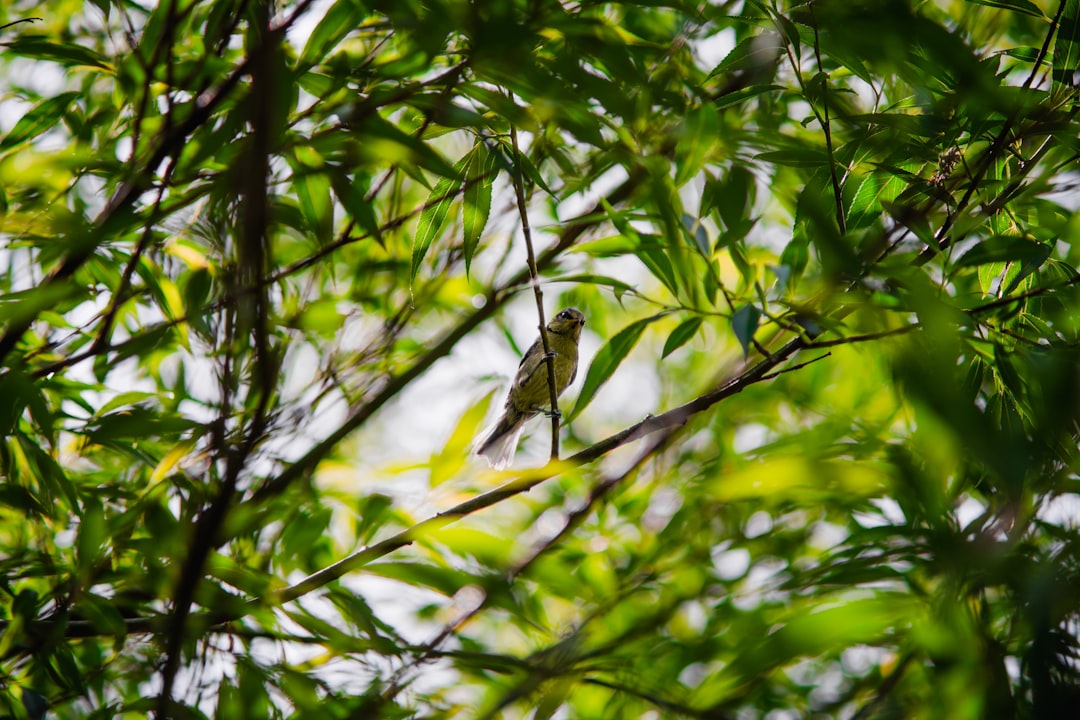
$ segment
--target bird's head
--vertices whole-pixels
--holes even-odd
[[[562,310],[556,314],[547,327],[548,331],[554,333],[564,335],[570,335],[576,341],[580,336],[582,329],[585,324],[585,317],[580,311],[574,308],[568,308]]]

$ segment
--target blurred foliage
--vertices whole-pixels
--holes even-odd
[[[11,0],[0,10],[0,718],[442,718],[1055,718],[1080,708],[1080,241],[1078,206],[1080,0],[617,2],[413,0],[168,0],[158,3]],[[533,470],[547,427],[537,421],[512,473],[493,475],[467,458],[468,444],[536,326],[520,226],[532,225],[547,311],[573,304],[587,313],[586,360],[564,410],[564,462]],[[512,179],[521,178],[528,201],[517,204]]]

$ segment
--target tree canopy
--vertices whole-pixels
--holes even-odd
[[[0,718],[176,718],[1051,718],[1080,707],[1080,220],[1077,190],[1080,0],[888,0],[580,2],[549,0],[91,0],[11,0],[0,13]],[[533,420],[513,468],[496,474],[468,453],[541,323],[569,305],[587,316],[579,376],[552,419]]]

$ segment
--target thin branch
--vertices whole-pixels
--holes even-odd
[[[528,268],[538,314],[540,338],[544,352],[544,361],[547,366],[547,375],[551,407],[551,423],[552,429],[550,459],[556,461],[559,455],[559,437],[560,415],[558,408],[558,393],[555,376],[554,359],[547,332],[543,304],[543,294],[540,285],[532,241],[524,187],[523,173],[521,169],[521,156],[516,129],[511,123],[510,134],[514,155],[513,182],[527,255]]]
[[[874,697],[853,716],[853,720],[858,720],[871,717],[879,705],[885,700],[901,679],[914,658],[914,653],[907,653],[902,657],[893,671],[882,683]]]
[[[163,175],[154,204],[148,216],[144,230],[123,271],[119,282],[102,317],[95,337],[88,351],[97,353],[109,345],[109,336],[121,305],[129,298],[128,290],[135,271],[143,254],[153,238],[153,232],[156,219],[159,215],[162,202],[169,185],[169,179],[176,165],[175,155],[170,161]]]
[[[6,29],[18,24],[23,23],[43,22],[43,18],[37,17],[29,17],[16,20],[0,26],[0,30]]]
[[[621,684],[589,676],[582,678],[583,683],[599,686],[617,692],[633,696],[652,704],[666,712],[707,720],[724,720],[732,716],[721,711],[710,709],[697,709],[658,697],[657,695]]]
[[[821,87],[822,99],[822,115],[817,118],[823,130],[828,158],[830,175],[834,198],[837,224],[841,235],[846,235],[846,222],[843,205],[842,193],[839,179],[836,170],[836,159],[831,130],[830,116],[828,100],[828,77],[824,71],[819,40],[818,25],[814,11],[815,2],[811,1],[808,6],[813,23],[814,41],[814,50],[818,71],[822,79]]]
[[[800,370],[810,365],[825,359],[831,356],[831,353],[826,353],[801,363],[796,364],[767,374],[761,377],[762,380],[774,379],[780,375]]]
[[[921,323],[913,323],[913,324],[889,330],[872,333],[842,337],[831,340],[820,341],[816,340],[807,342],[806,347],[807,349],[831,347],[865,342],[905,334],[921,328]]]
[[[1067,0],[1059,0],[1059,5],[1043,43],[1034,62],[1031,72],[1023,84],[1023,88],[1030,88],[1049,50],[1050,45],[1054,36],[1060,27],[1060,21],[1067,4]]]
[[[1039,287],[1016,295],[1003,297],[968,310],[968,314],[975,314],[985,312],[1009,305],[1014,303],[1048,294],[1055,291],[1067,288],[1080,283],[1080,272],[1072,278],[1057,285]]]

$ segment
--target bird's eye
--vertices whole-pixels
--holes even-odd
[[[570,314],[566,311],[560,311],[562,312],[558,313],[557,318],[562,319],[568,319]]]

